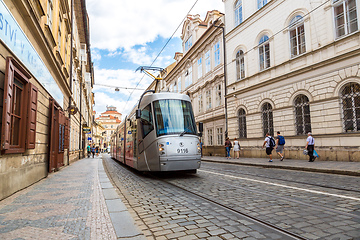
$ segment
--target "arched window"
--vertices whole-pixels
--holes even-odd
[[[341,100],[343,115],[343,128],[345,132],[353,132],[360,131],[360,84],[356,83],[350,83],[346,85],[345,86],[341,92]]]
[[[294,103],[295,123],[296,134],[299,135],[304,135],[311,131],[311,130],[310,109],[308,97],[304,95],[300,95],[295,98]]]
[[[245,138],[247,137],[246,122],[246,114],[245,110],[241,108],[238,112],[238,122],[239,134],[239,138]]]
[[[241,50],[237,52],[236,57],[236,68],[237,80],[241,80],[241,79],[245,78],[245,73],[244,58],[244,54],[242,50]]]
[[[242,15],[242,0],[237,0],[234,7],[235,17],[235,26],[237,26],[242,23],[243,20]]]
[[[260,70],[263,70],[270,67],[270,52],[269,37],[265,35],[260,39],[259,44],[259,58]]]
[[[306,52],[305,42],[305,38],[304,21],[302,17],[303,16],[298,15],[292,19],[289,25],[290,40],[291,56],[292,57],[297,56],[301,54]]]
[[[265,103],[262,107],[262,114],[263,132],[263,136],[266,136],[266,133],[270,133],[271,136],[275,135],[274,134],[273,122],[273,118],[272,107],[270,103]]]

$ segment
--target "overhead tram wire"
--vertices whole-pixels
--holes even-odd
[[[96,86],[102,86],[111,88],[120,89],[135,90],[140,90],[144,91],[145,89],[138,88],[134,87],[136,88],[130,87],[121,87],[108,85],[100,84],[93,84]]]
[[[195,6],[199,0],[196,0],[195,2],[187,13],[185,17],[182,20],[175,30],[171,36],[167,41],[156,57],[151,64],[150,67],[153,66],[153,65],[165,48],[171,40],[175,34],[181,26],[183,22],[184,22],[188,15],[192,10]],[[130,94],[126,102],[125,106],[127,106],[127,104],[131,97],[134,91],[134,89]],[[141,81],[142,81],[146,74],[144,74],[137,84],[135,88],[137,88]],[[124,106],[123,113],[125,109],[125,107]]]

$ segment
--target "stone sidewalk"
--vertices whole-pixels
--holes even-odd
[[[233,164],[271,168],[288,169],[293,170],[314,172],[338,174],[356,176],[360,176],[360,162],[351,162],[329,161],[319,161],[309,162],[306,160],[285,159],[281,162],[279,159],[273,158],[273,162],[268,162],[268,159],[264,158],[254,158],[226,159],[226,157],[207,156],[203,156],[201,161],[208,162],[229,163]]]
[[[0,202],[0,239],[95,239],[145,239],[144,235],[139,231],[125,206],[121,201],[116,191],[113,187],[106,174],[103,167],[101,157],[98,156],[94,158],[86,158],[78,161],[62,169],[58,172],[51,174],[46,178],[31,186],[1,201]]]

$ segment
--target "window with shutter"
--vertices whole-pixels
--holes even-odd
[[[26,148],[29,149],[33,149],[35,148],[36,140],[36,124],[37,108],[37,104],[38,90],[34,85],[30,83],[29,92],[29,96],[28,115],[27,131],[27,135]]]
[[[8,57],[6,61],[6,65],[4,89],[2,129],[1,138],[1,149],[3,154],[14,153],[21,153],[25,152],[25,149],[30,149],[35,148],[36,122],[37,102],[37,88],[30,83],[29,80],[31,76],[12,58]]]

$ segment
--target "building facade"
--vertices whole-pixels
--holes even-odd
[[[92,94],[88,95],[88,104],[84,97],[79,99],[73,97],[74,91],[83,92],[85,85],[77,89],[72,82],[89,82],[87,90],[90,93],[93,82],[91,59],[88,48],[89,44],[87,15],[84,1],[79,0],[69,1],[50,0],[44,1],[24,1],[0,0],[0,119],[1,123],[0,186],[0,200],[21,189],[26,187],[47,176],[49,172],[57,171],[63,166],[69,164],[72,159],[72,152],[80,148],[71,148],[71,136],[83,135],[78,123],[87,121],[86,112],[92,109]],[[84,49],[87,54],[86,61],[79,62],[80,49]],[[77,64],[81,71],[70,69],[78,69],[72,66]],[[79,121],[81,112],[83,121]],[[70,115],[78,110],[78,114]],[[75,17],[72,19],[72,11]]]
[[[105,129],[100,122],[96,121],[94,121],[93,124],[91,136],[91,140],[87,143],[91,145],[89,146],[93,146],[95,144],[96,147],[99,147],[99,149],[104,149],[104,148]]]
[[[176,66],[168,73],[164,79],[166,86],[164,90],[172,92],[178,92],[188,94],[191,99],[196,122],[204,122],[204,133],[202,138],[203,144],[203,153],[210,155],[220,155],[224,154],[224,147],[226,127],[225,116],[225,103],[224,66],[222,28],[218,27],[224,27],[223,19],[223,14],[218,11],[214,10],[208,12],[204,21],[200,19],[200,15],[189,15],[183,25],[181,38],[183,42],[183,53],[175,53]]]
[[[265,152],[261,148],[266,133],[273,135],[278,131],[286,137],[285,158],[307,159],[302,154],[305,144],[307,133],[311,131],[315,139],[315,146],[321,160],[352,161],[360,161],[360,64],[359,0],[325,0],[317,1],[283,0],[260,1],[248,0],[223,0],[225,7],[227,71],[228,82],[227,86],[229,138],[239,138],[242,149],[241,155],[247,157],[266,157]]]
[[[107,106],[107,111],[102,113],[101,114],[97,119],[96,117],[96,121],[101,124],[104,130],[102,135],[103,139],[102,140],[102,144],[101,148],[105,149],[109,146],[110,142],[110,138],[111,136],[115,131],[117,127],[121,122],[122,113],[117,112],[116,107],[112,106]]]

